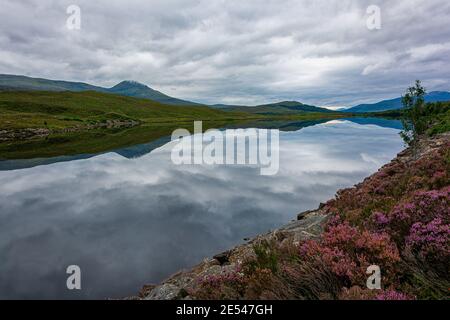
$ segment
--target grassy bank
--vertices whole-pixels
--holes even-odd
[[[229,113],[204,107],[189,107],[169,106],[144,99],[139,99],[95,92],[0,92],[0,128],[4,130],[13,130],[27,128],[46,128],[54,130],[83,125],[105,122],[109,120],[132,120],[147,123],[166,123],[179,122],[197,119],[212,120],[243,119],[249,116],[241,113]]]

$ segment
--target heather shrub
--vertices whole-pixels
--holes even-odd
[[[422,191],[437,190],[449,185],[450,177],[450,167],[449,154],[450,144],[448,143],[439,149],[417,160],[412,164],[407,166],[403,163],[399,161],[395,161],[383,167],[380,171],[353,188],[338,191],[335,199],[327,203],[326,209],[332,214],[339,214],[352,225],[364,225],[374,212],[390,212],[397,203],[404,202],[409,195],[418,191]]]
[[[245,293],[245,275],[240,272],[240,268],[236,268],[235,270],[212,275],[207,275],[197,280],[197,282],[193,289],[188,292],[193,298],[203,300],[232,300],[239,299]]]
[[[244,299],[256,300],[254,299],[273,300],[277,300],[294,299],[294,293],[289,287],[287,282],[283,281],[280,277],[276,275],[269,269],[257,269],[252,272],[247,274],[246,281],[246,287],[244,295]]]
[[[406,247],[419,259],[423,261],[428,261],[434,265],[434,268],[443,273],[450,271],[450,224],[444,223],[442,218],[436,218],[428,223],[416,222],[411,228],[410,233],[406,239]]]
[[[379,226],[388,228],[392,237],[393,237],[399,246],[404,247],[405,243],[405,238],[413,231],[417,234],[419,228],[423,223],[427,224],[432,220],[438,218],[445,224],[448,224],[450,217],[450,187],[446,187],[440,191],[436,190],[416,192],[410,200],[399,204],[390,212],[386,215],[379,212],[375,212],[372,217]],[[414,224],[415,230],[410,230]]]
[[[364,289],[358,286],[355,286],[349,289],[344,288],[339,298],[342,300],[388,300],[392,301],[397,300],[415,300],[415,297],[395,290],[374,290]]]
[[[342,300],[388,300],[392,301],[397,300],[415,300],[415,297],[395,290],[371,290],[364,288],[364,289],[358,286],[355,286],[349,289],[344,288],[339,298]]]
[[[425,260],[419,260],[415,254],[414,254],[407,248],[403,253],[403,278],[402,291],[414,293],[419,300],[428,299],[449,299],[450,297],[449,293],[450,283],[449,273],[448,270],[443,274],[438,274],[435,269],[434,265]],[[446,265],[449,266],[448,260]]]
[[[271,270],[274,273],[276,273],[278,269],[278,254],[279,256],[277,245],[274,241],[263,241],[256,243],[253,247],[256,258],[247,262],[246,267],[250,269],[250,271],[254,271],[258,269],[262,270],[265,269]]]
[[[337,276],[345,287],[364,284],[367,278],[366,271],[369,266],[374,264],[383,266],[385,282],[388,283],[394,279],[396,268],[400,258],[396,245],[391,240],[388,234],[384,233],[371,232],[367,230],[351,226],[346,221],[340,224],[328,226],[320,241],[308,241],[303,244],[300,249],[300,254],[309,259],[315,259],[320,258],[320,262],[326,266],[333,274]]]
[[[379,292],[375,297],[375,300],[414,300],[414,297],[409,296],[406,294],[393,290],[387,290]]]
[[[311,300],[324,300],[337,299],[344,284],[340,278],[334,273],[318,258],[314,259],[301,259],[296,263],[291,260],[283,264],[281,268],[282,271],[281,278],[292,294],[292,299]]]
[[[368,288],[362,288],[359,286],[354,286],[350,288],[343,288],[339,296],[339,300],[371,300],[375,299],[376,291],[367,289]]]

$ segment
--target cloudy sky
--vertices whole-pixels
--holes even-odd
[[[450,90],[450,2],[446,0],[327,0],[239,0],[102,0],[98,1],[78,0],[0,0],[0,73],[18,74],[55,79],[82,81],[104,86],[111,86],[124,79],[137,80],[172,96],[207,103],[254,104],[283,100],[296,100],[322,106],[345,106],[399,96],[416,79],[422,79],[429,90]],[[81,8],[81,28],[73,31],[67,27],[67,7],[74,4]],[[381,8],[381,29],[369,30],[366,22],[372,16],[366,12],[371,3]]]

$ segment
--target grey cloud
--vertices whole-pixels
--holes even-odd
[[[366,28],[366,9],[371,1],[327,1],[293,0],[247,1],[167,0],[141,1],[33,0],[25,1],[1,0],[0,43],[0,72],[91,82],[100,85],[112,85],[124,79],[135,79],[177,97],[208,103],[261,103],[275,100],[294,99],[316,104],[333,106],[348,105],[397,96],[416,78],[422,78],[429,90],[449,90],[450,31],[446,26],[450,17],[450,2],[443,0],[422,0],[376,1],[382,11],[382,30],[370,31]],[[70,31],[65,28],[67,6],[75,2],[82,8],[82,30]]]

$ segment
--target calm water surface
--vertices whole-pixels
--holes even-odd
[[[319,203],[330,199],[339,188],[352,186],[393,158],[404,147],[398,134],[400,126],[397,122],[371,124],[367,119],[359,121],[332,121],[300,129],[293,126],[280,134],[280,170],[276,176],[261,176],[259,168],[244,166],[174,166],[170,159],[171,145],[163,141],[156,145],[152,143],[105,154],[56,159],[41,159],[30,161],[0,161],[0,298],[72,298],[83,299],[121,297],[135,294],[142,285],[159,281],[180,269],[194,265],[202,259],[242,242],[243,238],[250,237],[277,227],[292,220],[299,212],[317,207]],[[74,292],[66,289],[66,267],[73,264],[80,265],[82,272],[82,290]]]

